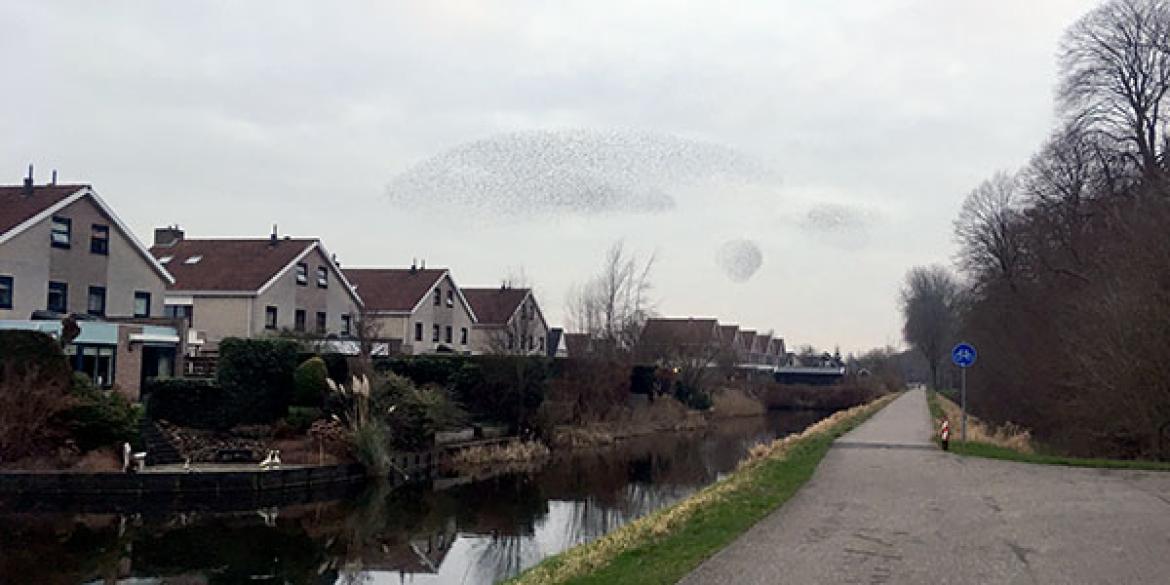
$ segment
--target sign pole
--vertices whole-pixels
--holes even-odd
[[[966,368],[961,368],[961,441],[965,443],[967,440],[967,417],[966,394]]]

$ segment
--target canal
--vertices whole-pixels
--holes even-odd
[[[555,455],[549,462],[485,470],[464,476],[438,477],[428,483],[396,487],[368,486],[318,501],[292,501],[276,505],[241,502],[212,508],[176,503],[144,509],[103,503],[0,503],[0,582],[73,583],[300,583],[323,584],[344,583],[487,584],[511,577],[551,555],[604,534],[632,520],[688,496],[730,471],[753,445],[798,431],[826,414],[812,411],[778,411],[762,416],[723,420],[701,431],[661,434],[631,439],[610,447]]]

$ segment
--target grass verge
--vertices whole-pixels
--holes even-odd
[[[787,500],[809,479],[835,439],[858,425],[897,396],[889,394],[870,403],[837,413],[811,426],[802,432],[753,449],[735,472],[727,478],[700,491],[686,500],[637,520],[596,540],[547,559],[510,582],[515,585],[586,584],[667,584],[676,582],[709,556],[720,549]]]
[[[958,425],[960,409],[946,398],[932,391],[928,395],[928,404],[933,420],[937,421],[948,416],[952,422],[952,439],[949,446],[951,452],[961,455],[1039,464],[1095,468],[1163,471],[1170,471],[1170,463],[1152,461],[1080,458],[1044,453],[1042,447],[1035,444],[1026,433],[989,432],[980,420],[968,416],[968,435],[975,438],[966,442],[957,441],[959,432]],[[939,441],[936,434],[935,443]]]

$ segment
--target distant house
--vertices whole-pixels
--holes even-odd
[[[757,332],[754,330],[749,330],[741,329],[739,333],[740,337],[741,349],[737,362],[741,364],[749,364],[753,363],[753,355],[755,351]]]
[[[767,352],[767,363],[774,366],[780,366],[784,364],[786,360],[787,352],[784,339],[779,337],[773,337],[770,342]]]
[[[547,357],[554,358],[564,358],[568,357],[568,346],[565,338],[565,334],[562,328],[551,328],[549,331],[548,342],[546,352]]]
[[[739,361],[744,351],[740,330],[738,325],[720,325],[720,338],[726,349],[728,355],[733,356],[735,361]]]
[[[205,349],[214,350],[222,339],[229,337],[254,337],[289,332],[317,337],[347,336],[352,333],[353,322],[362,305],[360,299],[318,239],[277,237],[275,231],[267,238],[237,239],[191,239],[178,227],[157,228],[151,254],[174,275],[175,280],[166,293],[165,308],[167,314],[183,320],[207,342]]]
[[[380,341],[386,342],[397,351],[410,354],[449,353],[471,354],[473,350],[472,341],[472,329],[477,320],[474,312],[446,268],[430,269],[413,266],[409,268],[356,268],[343,271],[365,303],[365,318],[370,319],[375,330],[373,336]]]
[[[150,378],[172,376],[182,358],[184,330],[164,317],[163,296],[173,277],[151,254],[92,187],[85,185],[34,185],[31,175],[22,186],[0,186],[0,328],[34,330],[60,337],[63,317],[74,314],[79,319],[80,335],[64,348],[74,370],[89,377],[98,387],[116,388],[132,399],[138,399],[142,382]]]
[[[751,363],[758,365],[770,365],[770,361],[768,357],[768,351],[771,345],[772,337],[772,332],[757,334],[754,340],[754,347],[753,349]]]
[[[637,354],[638,360],[647,363],[673,363],[681,361],[707,361],[713,366],[724,353],[725,349],[718,320],[711,318],[651,318],[646,321],[639,339]]]
[[[463,288],[462,292],[477,319],[472,328],[472,351],[477,354],[490,353],[500,353],[534,355],[546,354],[549,334],[548,325],[531,290],[526,288],[499,287],[495,288]]]

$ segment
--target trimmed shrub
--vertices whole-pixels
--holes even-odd
[[[225,394],[222,387],[214,380],[189,378],[152,379],[146,388],[147,411],[152,418],[168,421],[177,425],[205,429],[216,429],[231,428],[233,422],[225,416]]]
[[[630,379],[630,393],[648,395],[653,393],[656,386],[656,366],[648,365],[636,365],[631,368]]]
[[[708,410],[712,405],[712,400],[709,393],[680,381],[675,383],[675,397],[689,408],[697,410]]]
[[[14,375],[21,374],[32,368],[36,368],[38,375],[44,378],[51,378],[67,386],[71,383],[72,371],[58,343],[50,336],[38,331],[16,330],[0,330],[0,367],[10,368],[9,372]]]
[[[293,396],[292,405],[306,407],[320,407],[323,403],[324,398],[329,391],[327,382],[328,372],[326,363],[320,356],[315,356],[306,360],[298,366],[294,373],[295,392]]]
[[[79,449],[84,452],[105,447],[116,447],[126,441],[137,446],[139,442],[139,421],[142,411],[140,406],[132,404],[121,393],[104,391],[94,386],[88,376],[77,374],[73,378],[71,393],[75,400],[75,405],[63,413],[63,424],[69,431],[71,437]]]
[[[298,343],[292,340],[276,338],[258,339],[227,338],[221,342],[219,348],[218,381],[225,395],[225,417],[234,424],[247,423],[268,423],[284,417],[292,398],[294,383],[294,372],[297,367]]]
[[[296,406],[290,406],[288,415],[285,420],[290,428],[291,428],[299,434],[305,434],[314,422],[324,417],[323,412],[320,408]]]

